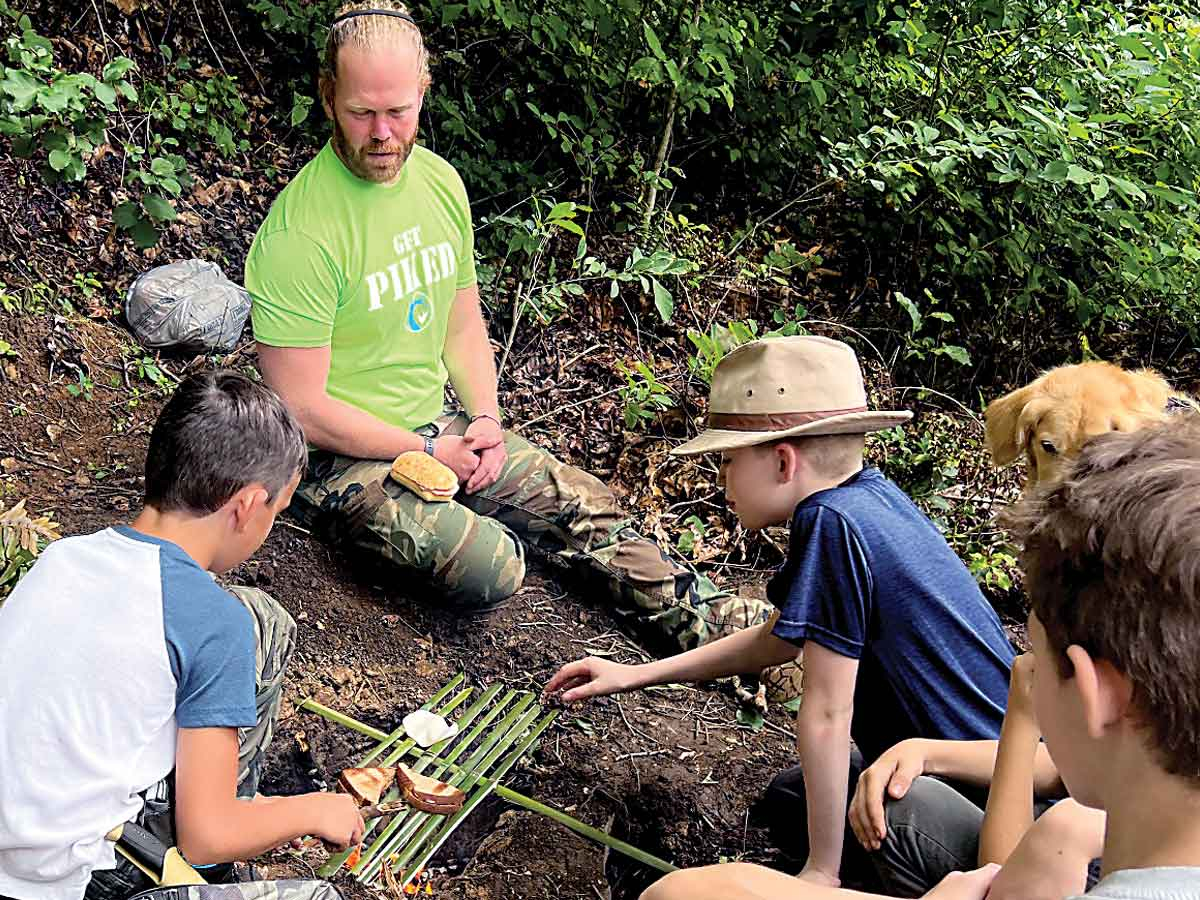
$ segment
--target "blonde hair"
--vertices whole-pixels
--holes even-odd
[[[789,443],[804,455],[813,471],[824,477],[834,477],[862,467],[865,442],[865,435],[861,433],[785,437],[779,441]]]
[[[336,80],[338,56],[342,48],[350,46],[369,51],[382,46],[409,45],[417,50],[420,63],[420,86],[423,93],[432,83],[429,65],[429,57],[420,28],[414,23],[395,16],[383,15],[360,15],[339,22],[329,29],[319,71],[319,86],[322,97],[327,103],[332,104]],[[372,0],[372,2],[353,2],[340,4],[333,19],[346,13],[357,11],[378,10],[411,15],[407,6],[398,0]]]

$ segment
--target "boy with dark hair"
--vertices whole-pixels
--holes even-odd
[[[903,738],[996,739],[1001,723],[1013,653],[995,613],[937,529],[893,482],[863,463],[864,434],[908,421],[909,412],[869,411],[859,364],[850,346],[827,338],[806,336],[756,341],[733,350],[717,367],[712,384],[708,430],[674,453],[722,452],[721,480],[728,503],[746,529],[789,523],[791,531],[787,559],[768,584],[768,597],[779,611],[769,622],[669,659],[630,667],[594,657],[564,666],[546,687],[570,701],[670,682],[706,680],[778,665],[804,653],[803,700],[795,724],[801,765],[776,777],[763,807],[778,845],[805,864],[802,879],[836,887],[841,881],[905,892],[913,874],[881,866],[879,872],[846,828],[848,793],[863,765]]]
[[[345,847],[360,837],[363,823],[350,796],[317,793],[276,799],[255,796],[262,760],[277,716],[284,668],[294,646],[295,622],[270,596],[252,589],[221,590],[208,572],[225,572],[248,558],[265,540],[279,511],[288,505],[306,463],[305,441],[296,422],[271,390],[231,371],[191,376],[176,389],[152,431],[146,462],[145,505],[133,523],[50,544],[0,610],[0,837],[0,894],[26,900],[124,897],[151,885],[147,877],[115,853],[105,836],[117,824],[133,821],[176,844],[195,866],[242,860],[308,833]]]
[[[1022,551],[1021,561],[1031,605],[1029,633],[1033,648],[1032,704],[1051,757],[1076,804],[1107,812],[1100,882],[1084,896],[1090,900],[1200,900],[1200,657],[1195,650],[1200,641],[1200,414],[1130,433],[1112,432],[1091,439],[1065,479],[1045,492],[1026,497],[1005,518]],[[806,888],[787,876],[759,866],[736,864],[687,870],[667,876],[647,891],[643,900],[756,897],[765,900],[839,900],[845,892]],[[993,895],[1002,875],[994,864],[972,873],[952,875],[928,896],[974,900]]]

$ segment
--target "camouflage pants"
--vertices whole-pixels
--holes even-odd
[[[381,555],[406,571],[419,575],[452,601],[483,607],[506,599],[520,587],[525,573],[525,545],[560,559],[586,575],[599,578],[621,611],[630,613],[674,648],[687,650],[743,628],[766,621],[773,608],[765,601],[731,595],[630,528],[611,491],[595,477],[564,463],[510,431],[504,432],[507,461],[494,485],[470,495],[462,491],[451,502],[427,503],[389,478],[390,461],[357,459],[314,450],[308,471],[293,500],[292,511],[318,533]],[[451,411],[421,432],[462,434],[468,422],[463,414]]]
[[[256,693],[257,723],[254,727],[239,729],[238,796],[245,799],[255,796],[267,749],[272,739],[280,704],[284,671],[295,648],[296,625],[289,613],[265,592],[255,588],[236,586],[227,588],[250,613],[254,624],[256,641]],[[94,872],[85,894],[85,900],[123,900],[152,886],[147,876],[118,854],[116,868]],[[137,822],[169,846],[174,844],[174,777],[174,773],[144,792],[144,806]],[[288,893],[229,894],[231,900],[299,900],[337,898],[337,893]],[[200,868],[201,875],[210,880],[228,872],[228,866]],[[161,898],[176,897],[196,900],[194,895],[163,893]],[[228,889],[242,889],[256,886],[248,884],[223,886]],[[205,893],[202,897],[223,900],[226,895]],[[279,882],[280,885],[304,885],[308,882]]]

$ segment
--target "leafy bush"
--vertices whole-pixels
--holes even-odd
[[[1200,333],[1197,293],[1200,145],[1200,34],[1194,5],[1071,0],[951,0],[935,4],[893,4],[884,0],[822,0],[798,5],[736,0],[725,4],[559,0],[534,5],[508,0],[432,0],[421,10],[435,57],[435,89],[430,98],[430,143],[462,170],[476,198],[534,193],[553,185],[556,193],[583,196],[617,228],[638,226],[664,191],[674,203],[717,201],[734,210],[763,199],[772,207],[825,198],[824,210],[871,252],[875,270],[906,297],[938,296],[944,325],[899,342],[916,357],[967,360],[960,324],[971,320],[977,339],[990,339],[1031,313],[1054,316],[1064,311],[1082,327],[1101,328],[1164,315],[1171,324]],[[309,73],[334,3],[330,0],[256,0],[251,5]],[[785,278],[811,264],[793,250],[769,261]]]
[[[827,146],[818,153],[829,173],[844,180],[847,193],[863,204],[858,223],[882,245],[909,251],[900,272],[909,285],[935,285],[937,295],[995,310],[994,320],[1064,307],[1082,324],[1127,322],[1142,314],[1164,312],[1195,332],[1200,312],[1195,299],[1200,258],[1197,226],[1200,153],[1200,30],[1182,6],[1164,4],[1084,3],[1073,0],[1026,0],[895,8],[874,45],[863,43],[851,67],[845,55],[824,63],[841,82],[841,99],[866,112],[865,128],[825,128]],[[849,72],[865,78],[871,91],[854,90]]]
[[[131,234],[139,246],[153,246],[162,224],[178,216],[170,201],[191,184],[187,163],[180,152],[183,142],[211,144],[227,155],[249,146],[244,137],[235,143],[234,132],[248,133],[247,109],[235,81],[224,74],[204,72],[193,78],[191,63],[184,58],[173,60],[169,47],[159,47],[169,65],[161,83],[145,81],[140,92],[132,79],[138,68],[133,60],[120,55],[108,61],[98,77],[88,72],[68,72],[55,61],[53,44],[35,30],[30,19],[0,0],[0,19],[9,19],[16,27],[4,41],[5,57],[0,63],[0,133],[11,139],[14,156],[41,158],[47,182],[82,182],[90,165],[112,152],[122,154],[123,185],[131,196],[114,209],[114,223]],[[153,127],[132,129],[126,141],[115,137],[113,124],[126,113],[146,118]]]

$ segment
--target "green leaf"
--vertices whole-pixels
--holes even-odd
[[[115,81],[120,78],[136,66],[135,62],[127,57],[121,56],[114,59],[105,66],[102,72],[102,79],[107,82]]]
[[[293,127],[298,126],[306,120],[314,103],[314,98],[309,96],[294,93],[293,98],[293,104],[290,117],[290,122]]]
[[[157,230],[153,223],[148,219],[140,219],[131,231],[135,243],[139,248],[146,249],[155,246],[157,243],[159,235]]]
[[[826,90],[821,81],[812,81],[809,86],[814,99],[817,105],[822,107],[826,105],[828,99]]]
[[[65,151],[56,149],[50,152],[48,160],[50,167],[57,172],[61,172],[69,166],[72,160],[71,155]]]
[[[576,223],[569,219],[555,219],[550,223],[569,232],[584,237],[584,230]]]
[[[1087,184],[1093,181],[1095,176],[1090,172],[1075,164],[1068,165],[1066,176],[1067,180],[1075,184]]]
[[[51,86],[40,91],[38,95],[38,104],[49,113],[57,113],[63,111],[68,104],[69,94],[67,90],[60,86]]]
[[[6,71],[4,81],[0,83],[0,88],[4,93],[13,98],[13,105],[16,110],[21,111],[29,108],[43,84],[25,71],[15,68],[11,68]]]
[[[1066,180],[1069,168],[1067,162],[1060,160],[1055,160],[1046,165],[1041,173],[1041,177],[1046,180],[1055,183],[1060,183]]]
[[[894,291],[893,295],[897,302],[908,314],[912,322],[910,333],[915,333],[921,328],[922,322],[922,317],[914,301],[913,301],[904,294],[898,291]]]
[[[761,730],[764,726],[765,720],[762,712],[756,707],[750,706],[746,704],[741,704],[738,709],[736,719],[738,724],[749,727],[752,731],[757,732]]]
[[[1092,195],[1094,200],[1099,201],[1108,196],[1110,190],[1107,178],[1103,175],[1098,175],[1091,184]]]
[[[126,81],[122,81],[117,84],[116,89],[126,99],[132,103],[138,102],[138,94],[136,89],[133,85]]]
[[[956,362],[961,365],[970,365],[971,360],[968,351],[961,346],[953,345],[947,345],[942,347],[937,351],[947,356]]]
[[[657,36],[649,23],[643,20],[643,30],[646,41],[651,51],[658,60],[665,60],[666,56]]]
[[[663,322],[668,323],[672,318],[674,307],[673,298],[670,292],[664,288],[657,279],[651,278],[655,306]]]
[[[452,24],[458,19],[466,8],[466,4],[447,4],[442,9],[442,19],[441,24],[444,26]]]
[[[177,211],[167,200],[157,195],[147,194],[142,199],[143,207],[151,217],[159,221],[171,221],[177,217]]]
[[[97,99],[107,107],[111,107],[115,106],[117,91],[113,86],[103,82],[97,82],[93,87],[93,92]]]
[[[113,209],[113,220],[114,224],[126,230],[130,230],[140,221],[141,217],[137,204],[131,201],[125,201]]]
[[[171,161],[162,157],[157,157],[152,160],[150,168],[153,174],[160,177],[173,177],[175,173],[175,168]]]

